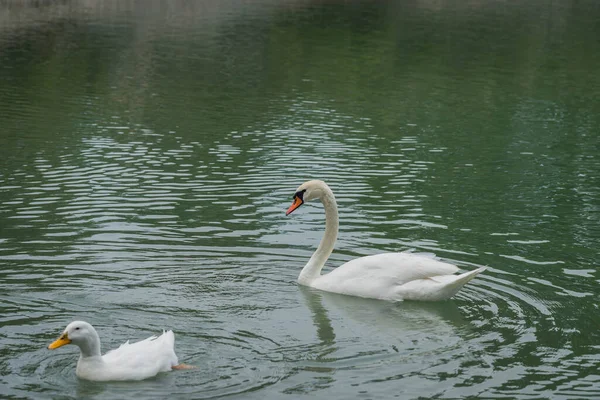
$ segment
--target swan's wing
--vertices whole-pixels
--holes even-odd
[[[174,335],[172,331],[168,331],[159,336],[153,336],[141,341],[133,343],[126,342],[119,347],[106,353],[103,357],[104,362],[113,369],[113,373],[121,375],[123,379],[143,379],[157,374],[158,372],[170,370],[172,366],[178,364],[178,360],[174,350]]]
[[[446,263],[438,260],[429,255],[414,253],[400,252],[402,253],[385,253],[354,259],[337,268],[328,275],[334,274],[337,279],[364,278],[371,279],[378,277],[391,279],[397,284],[403,284],[415,280],[429,278],[442,275],[451,275],[457,272],[459,268],[452,264]]]
[[[387,296],[398,287],[412,281],[443,275],[451,275],[460,270],[454,265],[440,261],[428,255],[401,252],[403,253],[385,253],[354,259],[344,264],[327,274],[323,275],[313,282],[312,286],[319,289],[338,293],[358,295],[364,297],[382,298]]]

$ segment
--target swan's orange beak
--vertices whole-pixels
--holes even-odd
[[[290,214],[295,210],[301,206],[304,202],[303,201],[299,196],[296,196],[295,195],[293,204],[290,206],[286,212],[286,216]]]
[[[56,340],[49,345],[48,344],[48,349],[52,350],[63,346],[71,343],[71,341],[68,337],[68,333],[65,333],[62,335]]]

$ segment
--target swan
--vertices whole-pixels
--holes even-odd
[[[318,198],[324,206],[326,223],[324,235],[317,249],[302,270],[297,283],[324,291],[367,298],[394,301],[410,300],[429,301],[446,300],[456,294],[463,286],[487,267],[483,267],[458,275],[454,274],[460,269],[455,265],[439,261],[423,254],[403,252],[377,254],[354,259],[338,267],[327,274],[321,275],[321,270],[332,252],[337,238],[339,225],[337,204],[333,192],[325,182],[320,180],[310,180],[299,186],[293,196],[293,202],[286,212],[286,217],[306,202]]]
[[[141,380],[155,376],[160,372],[169,371],[173,369],[186,369],[194,367],[184,364],[179,364],[178,359],[174,351],[174,334],[170,329],[159,336],[153,336],[141,341],[129,344],[129,341],[102,356],[99,336],[92,325],[83,321],[74,321],[69,324],[58,339],[47,346],[51,350],[70,344],[77,345],[80,349],[80,356],[76,369],[76,375],[80,378],[93,381]]]

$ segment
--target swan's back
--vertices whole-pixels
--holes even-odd
[[[459,269],[454,265],[437,260],[428,255],[402,252],[400,253],[385,253],[353,259],[330,272],[317,278],[310,286],[327,291],[357,296],[383,299],[402,300],[397,293],[399,288],[411,282],[419,282],[440,276],[453,276]]]

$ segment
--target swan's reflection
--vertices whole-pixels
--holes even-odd
[[[436,302],[392,302],[368,299],[326,292],[303,286],[298,286],[312,314],[318,337],[322,344],[333,344],[336,340],[336,333],[333,326],[332,320],[351,320],[352,324],[344,323],[347,329],[352,329],[354,334],[367,333],[372,331],[384,336],[395,338],[420,338],[436,336],[448,338],[457,338],[471,329],[471,325],[461,314],[460,310],[454,301]],[[331,315],[339,316],[339,318],[333,317]],[[339,331],[337,337],[342,335]]]
[[[302,347],[301,361],[295,363],[294,374],[286,379],[289,387],[282,392],[292,394],[307,393],[332,387],[338,379],[360,382],[379,381],[387,379],[399,379],[440,363],[444,363],[464,345],[464,338],[468,334],[470,323],[461,316],[460,309],[454,301],[433,303],[413,302],[402,302],[396,303],[330,293],[299,285],[299,290],[311,314],[313,324],[316,329],[317,341]]]
[[[299,285],[300,292],[304,295],[304,298],[312,314],[314,324],[317,330],[317,335],[320,340],[321,344],[331,344],[335,343],[335,333],[333,329],[331,321],[328,316],[327,311],[323,306],[322,301],[322,295],[326,292],[319,291],[306,286]]]

